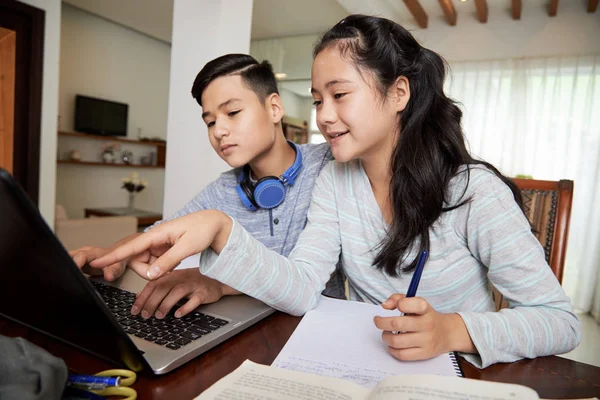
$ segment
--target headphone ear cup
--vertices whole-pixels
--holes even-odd
[[[261,208],[268,209],[274,208],[281,204],[285,198],[286,190],[285,185],[276,177],[270,176],[262,179],[257,183],[254,189],[254,198],[255,204]]]
[[[242,179],[236,187],[236,190],[240,198],[243,203],[248,209],[252,211],[256,211],[258,206],[254,198],[253,189],[249,183],[246,179]]]

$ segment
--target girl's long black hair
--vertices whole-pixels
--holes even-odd
[[[399,127],[400,131],[391,162],[391,173],[390,198],[393,209],[393,219],[386,238],[380,244],[373,265],[392,276],[397,276],[401,265],[406,264],[402,271],[409,271],[415,268],[417,260],[405,260],[414,245],[420,246],[418,254],[430,247],[429,229],[442,213],[459,207],[470,200],[466,199],[456,205],[445,207],[448,184],[461,166],[466,166],[469,175],[469,165],[480,164],[490,169],[510,188],[518,205],[522,208],[521,192],[512,180],[504,176],[491,164],[474,158],[468,153],[461,125],[462,112],[453,100],[445,95],[443,88],[446,71],[446,62],[436,53],[421,46],[409,32],[401,26],[387,19],[362,15],[351,15],[339,22],[322,37],[315,47],[314,55],[331,46],[337,46],[342,55],[350,60],[361,70],[371,72],[375,78],[379,94],[385,98],[390,88],[402,75],[409,80],[410,98],[406,107],[399,115]]]

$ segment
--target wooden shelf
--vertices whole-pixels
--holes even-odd
[[[133,164],[115,163],[110,163],[94,162],[84,161],[62,160],[57,160],[57,164],[65,164],[87,166],[102,166],[111,167],[134,168],[164,168],[164,166],[154,165]]]
[[[78,137],[88,139],[93,139],[112,142],[120,142],[133,143],[143,145],[148,145],[164,147],[166,146],[166,142],[159,142],[155,141],[145,140],[130,139],[125,137],[107,136],[89,134],[85,133],[75,132],[69,132],[59,131],[57,135],[62,136]]]
[[[70,137],[75,137],[83,139],[88,139],[109,142],[118,142],[129,143],[139,145],[143,145],[152,146],[156,149],[157,165],[147,165],[137,164],[133,165],[125,164],[112,164],[100,162],[61,160],[56,161],[59,164],[72,164],[94,166],[107,166],[142,168],[165,168],[166,156],[166,142],[153,141],[147,140],[139,140],[122,137],[96,135],[84,133],[59,131],[57,136]]]

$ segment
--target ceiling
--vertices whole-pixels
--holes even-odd
[[[349,14],[336,0],[254,0],[253,8],[251,38],[254,40],[259,39],[320,33],[325,31]]]
[[[252,39],[258,39],[319,33],[324,31],[348,14],[340,4],[334,0],[253,0]],[[64,2],[103,18],[130,28],[165,42],[171,43],[173,8],[173,0],[126,0],[62,0]]]
[[[171,43],[172,22],[173,12],[173,0],[104,0],[100,1],[96,0],[63,0],[63,3],[67,3],[101,17],[132,29],[165,42]],[[144,9],[144,13],[139,11]]]
[[[357,13],[377,15],[389,18],[401,24],[409,30],[423,28],[423,22],[429,29],[443,24],[459,25],[463,18],[477,19],[481,22],[505,17],[526,20],[528,15],[535,13],[560,14],[561,1],[556,0],[370,0],[253,0],[252,39],[261,39],[278,37],[322,33],[348,14]],[[67,3],[170,44],[171,39],[173,6],[173,0],[62,0]],[[562,4],[576,2],[580,3],[582,13],[597,8],[598,0],[562,0]]]
[[[349,14],[358,13],[383,16],[399,23],[409,30],[430,29],[437,29],[443,26],[454,25],[460,26],[465,21],[491,23],[516,19],[527,22],[528,17],[546,15],[550,18],[561,13],[561,7],[568,9],[576,8],[580,13],[595,12],[600,0],[423,0],[253,0],[253,7],[251,39],[261,39],[322,33]],[[173,7],[173,0],[62,0],[64,2],[167,43],[171,42]],[[281,86],[303,97],[310,97],[308,90],[311,82],[307,81],[282,81]]]

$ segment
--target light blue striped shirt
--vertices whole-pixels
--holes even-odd
[[[426,299],[440,313],[460,313],[479,354],[463,355],[479,368],[498,362],[509,362],[524,358],[565,353],[576,347],[580,340],[580,324],[570,307],[570,301],[546,262],[542,247],[532,233],[528,222],[516,203],[509,188],[490,171],[475,165],[471,170],[467,189],[467,173],[463,171],[452,179],[447,190],[448,205],[456,204],[467,198],[472,200],[457,209],[442,214],[430,229],[430,255],[421,278],[418,295]],[[406,293],[413,272],[403,273],[398,277],[391,277],[372,266],[377,246],[386,234],[387,226],[375,198],[367,176],[360,162],[338,163],[334,161],[325,166],[316,183],[306,226],[288,259],[266,248],[235,222],[227,244],[219,256],[210,250],[203,253],[200,264],[202,273],[223,282],[280,310],[299,316],[315,307],[320,294],[340,257],[344,272],[348,278],[351,300],[380,304],[393,293]],[[510,308],[495,312],[490,286],[490,282],[509,300]],[[417,255],[414,249],[406,259],[411,260]]]

